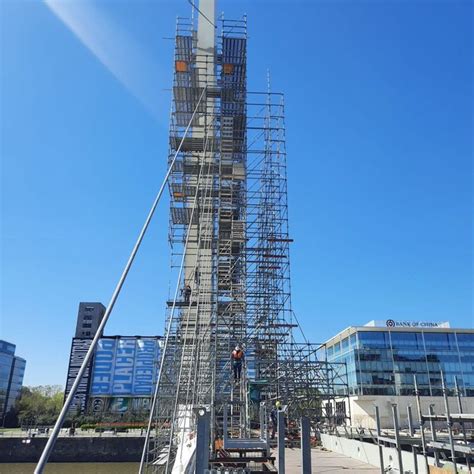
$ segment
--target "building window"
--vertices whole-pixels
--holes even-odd
[[[417,333],[401,332],[399,333],[395,332],[391,332],[392,349],[402,349],[419,350],[424,351],[423,337],[421,333]]]
[[[467,350],[469,351],[474,350],[474,334],[468,333],[457,333],[457,337],[458,345],[460,350]]]
[[[92,312],[94,311],[94,307],[88,306],[85,307],[85,312]]]
[[[389,334],[386,332],[359,332],[359,343],[361,348],[371,348],[390,349]]]
[[[436,351],[451,350],[457,350],[454,334],[448,333],[424,333],[425,344],[427,349],[432,349]]]
[[[86,328],[91,328],[92,326],[92,324],[90,323],[83,323],[83,326],[81,327]]]
[[[349,340],[348,338],[344,338],[341,342],[341,348],[342,352],[346,351],[349,347]]]
[[[84,321],[88,320],[92,320],[92,316],[90,315],[84,315],[83,318]]]

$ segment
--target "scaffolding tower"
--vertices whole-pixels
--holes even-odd
[[[329,364],[322,355],[321,345],[310,344],[295,332],[300,329],[291,307],[290,267],[286,157],[283,94],[271,92],[269,83],[266,92],[247,92],[247,19],[216,19],[214,0],[201,0],[196,19],[177,18],[175,42],[173,96],[170,125],[169,164],[174,163],[169,180],[170,202],[169,236],[172,271],[177,285],[167,304],[165,343],[161,352],[160,369],[144,451],[143,472],[184,472],[192,460],[196,446],[196,410],[204,408],[210,415],[209,451],[216,459],[228,439],[250,440],[259,424],[260,437],[272,405],[277,399],[287,406],[289,416],[310,415],[314,421],[331,418],[328,401],[347,393],[347,377],[344,364]],[[231,376],[231,351],[238,344],[244,348],[246,360],[241,381],[236,384]]]

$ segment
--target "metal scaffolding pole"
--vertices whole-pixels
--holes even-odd
[[[169,167],[143,226],[113,293],[104,315],[97,329],[96,333],[88,350],[74,382],[62,408],[51,434],[35,469],[35,474],[41,474],[53,449],[63,423],[86,370],[94,353],[96,347],[110,316],[131,267],[151,221],[169,178],[176,159],[185,139],[202,98],[204,94],[204,89],[196,107],[186,128],[181,141]]]

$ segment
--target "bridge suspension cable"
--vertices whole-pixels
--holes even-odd
[[[207,92],[204,86],[179,145],[171,161],[166,174],[135,244],[119,280],[116,286],[104,315],[98,327],[97,331],[85,356],[76,378],[66,399],[48,440],[35,469],[34,474],[42,474],[45,466],[53,449],[64,421],[81,381],[94,353],[96,347],[113,309],[136,255],[145,235],[162,195],[177,158],[203,98]]]

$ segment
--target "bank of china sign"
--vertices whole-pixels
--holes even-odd
[[[386,319],[386,326],[390,328],[394,327],[419,328],[444,328],[449,327],[449,323],[445,322],[418,321],[401,321],[390,319]]]

